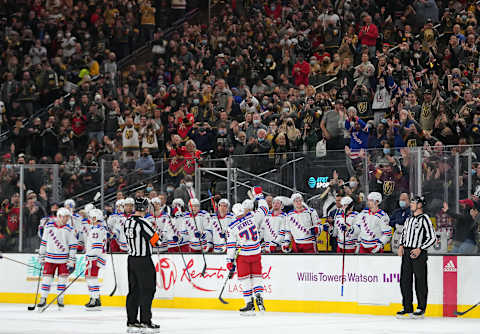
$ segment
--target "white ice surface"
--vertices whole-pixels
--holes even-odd
[[[293,333],[297,334],[322,333],[401,334],[409,333],[422,334],[436,334],[453,333],[457,334],[480,333],[480,319],[428,318],[421,320],[398,320],[393,317],[360,315],[332,315],[293,313],[267,313],[263,316],[249,317],[240,317],[237,312],[227,311],[197,311],[187,310],[153,309],[153,321],[161,325],[161,333],[184,334],[220,334]],[[123,308],[105,307],[101,312],[86,312],[79,306],[66,306],[64,310],[59,311],[53,306],[44,313],[26,310],[28,305],[0,304],[0,333],[11,334],[15,333],[30,334],[83,334],[87,333],[110,334],[125,333],[126,314]]]

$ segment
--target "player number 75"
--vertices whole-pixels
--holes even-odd
[[[256,229],[256,226],[253,226],[248,229],[244,230],[239,233],[239,235],[241,238],[245,238],[246,240],[250,240],[257,241],[258,239],[258,233]]]

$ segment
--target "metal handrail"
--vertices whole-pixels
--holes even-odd
[[[277,186],[288,190],[294,192],[298,192],[304,194],[306,194],[305,193],[286,186],[271,180],[269,180],[260,176],[254,174],[243,170],[238,168],[237,167],[237,172],[242,172],[247,175],[261,180],[265,182],[270,183]]]

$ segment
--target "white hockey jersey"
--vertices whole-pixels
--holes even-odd
[[[156,243],[160,245],[157,249],[162,252],[167,251],[168,240],[165,237],[165,232],[164,234],[165,227],[167,224],[168,220],[170,220],[170,216],[165,212],[163,212],[159,215],[150,215],[146,218],[151,224],[154,229],[157,233],[159,237],[159,241]]]
[[[91,225],[87,235],[85,247],[85,253],[87,260],[92,261],[97,261],[97,266],[104,267],[106,264],[106,260],[105,253],[107,238],[107,230],[103,222],[98,222],[94,225]]]
[[[269,252],[271,247],[280,247],[284,241],[285,235],[285,227],[287,214],[283,212],[279,214],[275,214],[271,210],[266,216],[264,221],[261,226],[260,231],[260,237],[264,242],[263,248]]]
[[[57,218],[54,216],[47,216],[42,218],[41,218],[39,223],[38,230],[38,235],[41,240],[43,235],[43,234],[45,227],[45,226],[49,221],[54,220]]]
[[[58,226],[56,223],[56,219],[46,222],[39,250],[39,255],[45,257],[45,261],[49,263],[56,263],[63,264],[70,260],[74,262],[78,245],[74,230],[70,225]]]
[[[355,229],[355,223],[358,216],[358,212],[353,211],[345,218],[344,212],[342,212],[335,217],[331,235],[337,239],[337,244],[339,248],[344,249],[355,249],[357,245],[357,240],[354,233]],[[343,232],[341,226],[345,225],[346,230]],[[343,239],[345,235],[345,240]]]
[[[209,213],[203,210],[201,210],[196,214],[194,218],[191,213],[187,212],[184,217],[185,227],[185,237],[189,242],[192,249],[196,251],[200,251],[202,246],[205,251],[208,251],[213,246],[213,242],[211,238],[213,234],[211,228],[210,216]],[[201,234],[200,238],[195,237],[195,232],[199,232]]]
[[[227,233],[227,259],[232,261],[235,257],[235,254],[238,248],[239,252],[238,255],[247,256],[261,253],[259,229],[265,218],[268,212],[268,206],[265,200],[262,199],[258,201],[258,208],[255,212],[250,212],[243,217],[235,220],[228,226]]]
[[[164,237],[167,241],[167,245],[168,249],[174,249],[177,251],[179,246],[181,247],[189,243],[187,237],[185,230],[185,214],[180,212],[176,212],[174,216],[169,219],[165,222],[163,234]],[[173,239],[174,236],[178,237],[178,242],[175,242]]]
[[[315,209],[311,208],[307,208],[301,212],[295,210],[291,211],[287,214],[285,226],[285,234],[284,243],[290,244],[292,240],[291,241],[292,236],[296,244],[310,244],[315,242],[315,238],[312,234],[310,229],[313,227],[319,226],[321,222]]]
[[[389,242],[392,236],[392,229],[389,225],[389,217],[384,211],[380,209],[376,212],[373,212],[368,209],[364,209],[361,213],[358,214],[355,225],[354,237],[357,238],[360,245],[365,248],[375,248],[380,242],[383,246]]]
[[[87,218],[83,218],[79,216],[77,217],[73,217],[72,215],[72,221],[74,225],[75,234],[78,241],[78,245],[79,250],[84,250],[87,237],[90,226],[89,221]]]
[[[213,243],[213,251],[216,253],[224,253],[226,250],[226,235],[228,227],[236,219],[231,213],[227,213],[225,217],[221,217],[216,214],[212,214],[210,220],[211,225],[208,232],[213,234],[210,237]]]

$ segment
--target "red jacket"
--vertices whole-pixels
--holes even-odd
[[[359,36],[359,40],[361,45],[371,46],[375,46],[376,45],[376,41],[379,36],[378,31],[378,29],[375,24],[370,24],[369,26],[365,25],[360,29]]]
[[[294,79],[294,84],[298,86],[303,83],[306,87],[309,83],[309,79],[308,78],[310,70],[310,64],[304,60],[301,64],[297,62],[294,66],[292,71],[292,75]],[[295,71],[298,67],[299,71]]]

